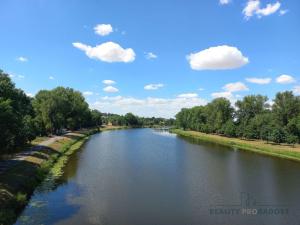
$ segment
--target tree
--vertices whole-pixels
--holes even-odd
[[[135,127],[139,125],[138,120],[138,118],[134,115],[131,113],[127,113],[124,118],[127,126]]]
[[[122,126],[126,125],[125,121],[124,116],[119,115],[115,114],[108,113],[104,113],[103,115],[102,113],[102,119],[104,124],[108,125],[110,123],[115,126]]]
[[[26,142],[31,141],[35,136],[35,130],[33,124],[34,111],[31,105],[31,99],[21,90],[16,88],[9,77],[9,75],[0,70],[0,131],[1,129],[0,138],[0,154],[6,151],[19,147],[23,146]]]
[[[91,110],[91,116],[92,122],[92,126],[100,127],[102,124],[102,117],[101,112],[100,112],[97,110]]]
[[[278,127],[274,127],[272,130],[272,131],[270,135],[270,140],[276,143],[281,143],[285,142],[286,138],[286,135],[283,129],[282,128],[277,126]]]
[[[221,129],[224,123],[225,124],[228,120],[232,120],[233,116],[234,109],[232,107],[230,101],[224,98],[219,98],[215,99],[210,103],[206,106],[206,113],[207,121],[209,128],[210,132],[217,133],[221,133]]]
[[[299,96],[294,96],[292,91],[287,91],[285,92],[277,93],[272,108],[275,118],[278,124],[282,126],[286,126],[290,120],[296,117],[300,114],[300,100]]]
[[[214,133],[223,134],[229,137],[239,137],[251,139],[257,139],[271,141],[277,143],[281,143],[285,142],[293,144],[300,141],[300,97],[295,96],[290,92],[277,93],[273,108],[267,103],[268,99],[266,96],[258,95],[252,95],[244,97],[243,99],[236,102],[236,111],[232,108],[230,103],[227,99],[221,98],[216,99],[204,106],[196,106],[190,109],[184,108],[178,113],[176,115],[176,126],[180,128],[193,130],[208,133]]]
[[[201,106],[197,106],[190,109],[191,113],[190,114],[190,118],[188,122],[188,125],[190,129],[204,132],[205,130],[205,125],[207,121],[206,108],[207,107]]]
[[[190,115],[189,117],[190,112],[189,109],[184,108],[178,113],[177,113],[175,117],[176,117],[176,125],[181,128],[186,129],[191,127],[189,127],[189,123]]]
[[[236,135],[236,127],[233,121],[232,120],[228,120],[223,126],[222,128],[222,132],[225,136],[230,137],[235,137]]]
[[[286,142],[289,144],[292,144],[294,146],[298,141],[299,143],[299,140],[297,136],[291,134],[287,134],[286,138]]]
[[[84,98],[80,92],[76,91],[71,88],[58,87],[50,91],[44,90],[39,91],[35,97],[33,104],[36,114],[36,122],[41,132],[52,133],[60,133],[63,128],[73,129],[72,130],[80,128],[88,122],[90,115],[90,111],[86,102]]]
[[[251,95],[245,97],[241,100],[237,101],[235,105],[236,105],[237,109],[235,113],[235,115],[238,127],[238,133],[237,131],[238,136],[245,137],[255,136],[257,135],[253,135],[252,129],[254,124],[250,124],[251,120],[256,116],[260,114],[266,113],[268,111],[269,105],[267,102],[268,98],[266,96],[258,95]]]
[[[269,130],[273,128],[271,127],[274,127],[273,121],[272,119],[273,117],[270,111],[264,111],[266,112],[255,115],[253,118],[251,118],[246,126],[243,131],[243,136],[250,139],[258,139],[267,140],[269,135]]]
[[[288,134],[289,132],[289,134],[294,136],[297,137],[298,141],[300,140],[300,115],[298,116],[293,118],[289,120],[288,125],[287,123],[286,130]]]

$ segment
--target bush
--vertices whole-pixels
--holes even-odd
[[[299,141],[297,136],[293,135],[290,135],[290,134],[286,136],[286,141],[288,144],[292,144],[293,145],[297,143]]]
[[[285,142],[286,138],[285,132],[284,132],[282,128],[279,127],[275,128],[274,128],[270,135],[271,142],[272,140],[275,143],[281,143]]]
[[[27,195],[23,193],[19,192],[15,195],[17,196],[15,197],[17,202],[21,204],[21,205],[25,205],[27,201]]]
[[[235,137],[236,135],[236,128],[234,123],[230,120],[228,121],[223,125],[222,130],[224,135],[230,137]]]

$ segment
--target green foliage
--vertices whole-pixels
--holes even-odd
[[[292,144],[293,145],[299,142],[299,138],[297,136],[290,134],[289,133],[286,137],[286,141],[288,144]]]
[[[191,118],[190,114],[191,110],[184,108],[177,114],[176,115],[176,125],[179,127],[183,128],[184,130],[191,127]]]
[[[300,137],[300,116],[296,116],[298,117],[295,117],[289,120],[288,125],[287,123],[286,129],[288,133],[297,137]]]
[[[222,127],[227,121],[232,120],[233,116],[233,111],[234,111],[230,104],[229,100],[228,100],[224,98],[216,98],[218,99],[214,99],[211,103],[207,104],[206,108],[207,122],[210,125],[209,130],[214,133],[222,133],[221,130]]]
[[[102,120],[103,124],[109,125],[120,126],[144,127],[168,126],[173,126],[175,123],[175,119],[156,118],[154,117],[146,118],[148,117],[139,117],[130,113],[129,113],[124,116],[115,114],[107,113],[103,113],[102,116]]]
[[[0,149],[0,154],[6,152],[22,147],[27,143],[34,139],[37,135],[58,134],[62,133],[63,129],[67,129],[74,130],[82,128],[95,127],[100,127],[102,123],[102,114],[96,110],[90,110],[84,98],[81,93],[70,88],[58,87],[52,90],[40,90],[34,98],[29,98],[22,90],[15,88],[8,74],[6,74],[0,70]]]
[[[266,96],[256,95],[245,96],[242,100],[237,101],[235,105],[236,105],[237,109],[235,113],[235,115],[238,127],[238,136],[244,137],[252,139],[253,138],[260,138],[260,133],[258,130],[259,122],[259,118],[254,118],[258,115],[263,114],[268,112],[269,105],[267,104],[267,100],[268,100]]]
[[[139,126],[139,122],[137,117],[131,113],[127,113],[124,118],[125,120],[126,125],[129,126],[134,127]]]
[[[98,127],[100,127],[102,124],[102,117],[101,112],[100,112],[97,110],[92,110],[91,113],[91,121],[92,125],[94,125]]]
[[[17,215],[16,214],[14,211],[14,209],[0,209],[0,224],[2,225],[9,224],[13,224],[15,221]]]
[[[27,195],[24,193],[18,192],[15,197],[17,202],[20,204],[25,205],[27,201]]]
[[[58,87],[50,91],[42,90],[38,92],[33,101],[33,105],[36,112],[36,122],[38,125],[41,133],[61,133],[62,129],[66,128],[72,130],[81,128],[85,125],[96,125],[92,123],[92,116],[87,104],[84,98],[80,92],[75,91],[71,88]]]
[[[235,137],[236,135],[236,127],[232,120],[228,120],[223,126],[222,128],[222,132],[225,136],[230,137]]]
[[[56,134],[60,134],[66,129],[74,130],[82,128],[95,127],[99,127],[103,124],[109,125],[137,127],[146,126],[150,127],[157,126],[171,126],[175,125],[184,129],[196,130],[201,132],[222,134],[229,137],[241,137],[251,139],[261,139],[278,143],[287,142],[292,144],[300,141],[300,96],[294,96],[292,92],[282,92],[277,94],[272,107],[267,103],[268,99],[266,96],[256,95],[247,96],[235,103],[236,110],[233,108],[228,100],[224,98],[215,99],[205,106],[197,106],[190,109],[183,108],[176,116],[176,120],[172,119],[156,118],[149,118],[139,117],[128,112],[125,116],[114,114],[103,114],[96,110],[90,110],[84,98],[81,93],[70,88],[58,87],[52,90],[42,90],[38,92],[34,99],[30,98],[21,90],[15,87],[8,75],[0,70],[0,154],[19,147],[34,139],[37,135]]]
[[[270,141],[277,143],[281,143],[286,142],[292,144],[300,142],[300,101],[298,96],[294,96],[292,92],[283,92],[277,94],[272,107],[267,103],[268,99],[266,96],[256,95],[247,96],[235,103],[236,109],[234,110],[231,106],[229,101],[223,98],[216,99],[205,106],[197,106],[190,109],[183,108],[176,116],[176,126],[184,129],[185,130],[193,130],[208,133],[215,133],[222,134],[229,137],[238,137],[250,139],[258,139]]]
[[[270,135],[270,140],[274,142],[275,143],[281,143],[285,142],[286,138],[286,136],[284,130],[280,127],[274,127],[271,132]]]
[[[224,124],[228,121],[232,121],[233,115],[233,109],[230,104],[228,100],[224,98],[218,98],[213,101],[205,106],[198,106],[188,109],[183,108],[176,116],[176,125],[184,129],[188,129],[195,130],[207,133],[224,133]]]
[[[300,110],[300,97],[298,96],[294,96],[292,91],[287,91],[285,92],[277,93],[272,108],[272,110],[276,119],[281,126],[286,126],[289,122],[289,121],[298,116],[299,116]]]
[[[173,126],[175,123],[175,119],[170,119],[160,118],[152,117],[148,118],[142,117],[138,117],[139,125],[142,126],[149,127],[166,126]]]
[[[31,103],[31,99],[21,90],[16,88],[9,77],[9,75],[4,73],[0,69],[0,131],[1,129],[0,138],[0,154],[9,150],[15,148],[19,147],[23,145],[27,142],[32,140],[35,136],[35,132],[34,125],[33,121],[34,113]]]

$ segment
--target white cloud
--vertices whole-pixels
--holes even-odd
[[[23,79],[26,77],[24,75],[20,75],[10,72],[8,72],[10,78],[13,78],[19,80]]]
[[[294,94],[299,95],[300,95],[300,86],[295,86],[293,89]]]
[[[271,109],[272,105],[273,107],[274,101],[270,99],[266,102],[269,106],[269,109]]]
[[[173,117],[183,108],[190,108],[194,106],[203,105],[207,103],[204,99],[197,97],[187,99],[185,98],[154,98],[150,97],[142,99],[135,98],[131,97],[122,97],[124,96],[108,97],[107,96],[101,98],[96,102],[90,105],[92,108],[96,108],[102,112],[109,112],[113,113],[124,114],[128,112],[131,112],[137,115],[141,116],[145,116],[149,117],[156,116],[168,118]]]
[[[206,89],[199,87],[201,88],[198,88],[199,91],[204,91]]]
[[[21,56],[17,58],[18,61],[23,62],[27,62],[29,60],[25,57]]]
[[[54,80],[55,78],[53,76],[49,76],[50,81],[51,80]]]
[[[180,94],[176,97],[181,98],[197,98],[198,96],[198,94],[196,93],[182,93],[184,94]]]
[[[130,48],[125,49],[123,48],[118,44],[113,42],[109,42],[103,43],[94,47],[77,42],[72,44],[74,45],[73,46],[85,52],[85,53],[89,58],[96,59],[102,61],[111,63],[114,62],[122,62],[127,63],[131,62],[135,60],[135,52]]]
[[[276,82],[282,84],[287,84],[294,83],[295,81],[295,80],[292,76],[288,75],[283,74],[285,75],[280,75],[280,76],[276,78]]]
[[[278,1],[273,4],[270,3],[265,6],[267,7],[261,8],[261,5],[260,0],[248,0],[248,1],[244,9],[243,8],[243,13],[245,17],[245,19],[251,19],[249,18],[255,15],[259,18],[263,16],[267,16],[272,14],[279,10],[279,9],[281,5]]]
[[[86,91],[84,92],[83,93],[84,96],[89,96],[93,95],[93,92],[89,91]]]
[[[156,84],[149,84],[145,86],[144,87],[145,90],[156,90],[163,87],[164,85],[160,83]]]
[[[231,92],[225,91],[227,92],[215,92],[211,94],[213,98],[219,98],[223,97],[224,98],[231,99],[233,98],[233,94]]]
[[[210,95],[214,98],[224,98],[228,99],[231,103],[233,106],[234,104],[237,100],[237,99],[241,97],[240,95],[233,95],[232,92],[227,91],[223,92],[215,92]]]
[[[115,81],[111,80],[103,80],[102,83],[106,85],[112,85],[116,83]]]
[[[286,14],[288,11],[289,10],[280,10],[279,13],[281,16]]]
[[[260,1],[258,0],[249,0],[246,5],[246,6],[243,10],[243,12],[245,16],[246,20],[247,19],[253,16],[259,8],[260,6]]]
[[[225,5],[230,3],[232,1],[230,0],[219,0],[219,2],[221,5]]]
[[[26,93],[27,96],[33,98],[34,96],[34,94],[30,93]]]
[[[226,46],[228,45],[225,45],[221,46],[211,47],[209,48],[196,53],[191,53],[187,58],[189,62],[192,69],[197,70],[214,70],[231,69],[238,68],[243,66],[249,62],[248,58],[244,56],[243,55],[236,47]]]
[[[259,78],[254,77],[250,78],[246,78],[246,81],[250,83],[261,84],[268,84],[270,83],[272,79],[270,78]]]
[[[279,9],[281,5],[280,2],[277,2],[273,4],[266,4],[268,5],[264,8],[258,9],[256,13],[257,13],[258,16],[266,16],[270,15],[274,13]]]
[[[245,91],[249,90],[247,86],[244,83],[240,82],[236,82],[234,83],[229,83],[224,86],[223,89],[228,92],[232,92]]]
[[[118,89],[112,86],[108,86],[104,88],[103,87],[103,91],[111,93],[114,93],[120,91]]]
[[[95,33],[101,36],[105,36],[108,35],[113,32],[113,29],[111,25],[109,24],[99,24],[95,26],[94,29]]]
[[[156,59],[157,57],[157,55],[151,52],[147,52],[149,53],[145,53],[145,57],[148,59]]]

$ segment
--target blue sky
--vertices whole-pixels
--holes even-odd
[[[296,0],[209,0],[205,1],[191,0],[187,1],[179,0],[150,1],[140,0],[123,1],[119,0],[100,1],[92,0],[85,1],[81,0],[64,1],[56,0],[1,0],[0,5],[0,24],[1,30],[0,53],[0,68],[10,74],[17,87],[24,89],[27,94],[34,95],[41,89],[49,89],[59,86],[67,86],[83,92],[90,106],[104,112],[111,112],[123,114],[129,111],[144,116],[156,116],[171,117],[183,107],[189,107],[206,103],[216,97],[223,96],[228,98],[232,103],[246,95],[259,93],[268,96],[271,101],[277,91],[291,90],[300,95],[299,77],[300,71],[300,28],[300,2]]]

